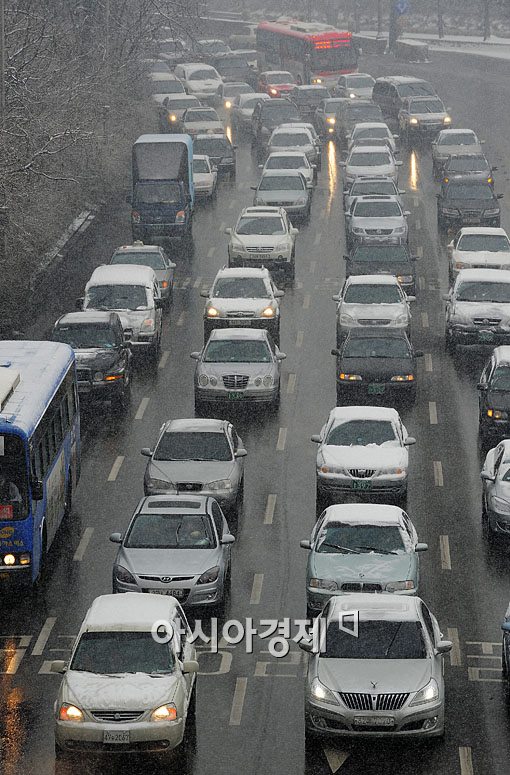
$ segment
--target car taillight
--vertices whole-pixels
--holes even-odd
[[[132,210],[131,213],[131,218],[132,222],[136,223],[140,223],[141,219],[140,213],[138,211],[134,210]]]

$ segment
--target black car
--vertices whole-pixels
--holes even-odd
[[[442,184],[440,192],[437,196],[437,222],[439,232],[446,232],[451,228],[457,229],[463,226],[484,226],[499,227],[501,211],[498,200],[502,198],[503,194],[495,194],[491,185],[486,182],[480,182],[462,179],[450,181],[446,184]]]
[[[381,107],[384,116],[397,120],[399,112],[402,108],[409,97],[418,97],[435,96],[436,92],[433,86],[428,82],[422,79],[408,76],[384,76],[377,79],[373,88],[372,95],[372,100]]]
[[[124,409],[129,403],[132,377],[132,354],[128,344],[125,340],[122,324],[119,316],[116,312],[104,311],[85,311],[65,314],[56,321],[52,334],[52,339],[70,345],[75,352],[76,360],[78,387],[80,397],[91,397],[112,402]]]
[[[495,444],[499,438],[509,437],[510,433],[510,347],[504,345],[495,348],[489,360],[483,370],[478,384],[479,402],[479,432],[482,441],[494,440]]]
[[[443,168],[443,184],[458,180],[480,182],[487,183],[494,187],[494,178],[493,173],[498,168],[491,166],[486,158],[483,154],[459,154],[449,156]]]
[[[245,54],[241,52],[233,52],[231,51],[209,59],[207,64],[211,64],[223,78],[225,82],[246,82],[255,89],[257,82],[257,76],[255,72],[248,62]]]
[[[359,99],[355,100],[345,98],[345,102],[341,104],[337,110],[335,128],[335,138],[342,148],[347,146],[347,135],[351,133],[355,125],[359,123],[370,122],[384,122],[384,120],[381,108],[372,101]]]
[[[282,123],[292,123],[301,121],[298,109],[295,104],[286,98],[275,98],[268,100],[261,100],[255,107],[253,111],[251,126],[253,143],[260,148],[265,148],[274,129]]]
[[[218,176],[228,177],[233,181],[236,176],[236,156],[235,151],[237,146],[232,144],[226,135],[220,134],[197,134],[193,139],[193,151],[195,155],[205,155],[209,156],[211,163],[218,168]]]
[[[349,255],[344,256],[346,263],[346,277],[353,275],[382,274],[390,274],[396,276],[404,291],[409,295],[416,295],[416,257],[411,255],[407,245],[382,245],[357,245]]]
[[[324,86],[316,85],[298,85],[292,89],[289,95],[289,100],[295,104],[299,112],[302,122],[313,122],[316,110],[321,103],[326,99],[330,97],[329,91]]]
[[[404,400],[413,405],[416,399],[416,357],[423,356],[423,352],[414,350],[405,332],[401,330],[382,330],[378,328],[351,329],[340,349],[330,351],[336,358],[336,382],[337,406],[351,402],[355,404],[370,403],[379,398],[393,402],[398,399]]]

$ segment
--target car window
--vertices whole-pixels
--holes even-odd
[[[355,138],[357,140],[361,138],[385,138],[389,137],[389,131],[384,127],[369,127],[371,128],[358,129],[353,132],[353,139]]]
[[[218,76],[214,69],[202,69],[198,70],[192,72],[188,75],[187,80],[205,80],[212,79],[217,80]]]
[[[74,349],[93,348],[110,349],[116,347],[119,343],[114,330],[109,325],[91,324],[68,325],[63,323],[55,328],[52,337],[54,341],[66,343]]]
[[[281,132],[274,135],[271,139],[271,145],[282,147],[307,145],[310,145],[310,138],[307,133],[287,133]]]
[[[298,169],[307,168],[310,166],[305,156],[275,156],[271,155],[266,162],[266,169]]]
[[[378,152],[356,152],[351,155],[347,163],[350,166],[378,166],[391,164],[391,158],[388,153]]]
[[[272,361],[271,353],[267,343],[261,340],[212,340],[208,344],[205,350],[203,358],[204,362],[209,363],[268,363]]]
[[[204,432],[195,431],[191,432],[180,432],[168,431],[163,433],[154,452],[153,459],[159,461],[228,461],[232,459],[232,454],[230,446],[224,433]]]
[[[400,207],[397,202],[391,201],[383,202],[371,201],[360,201],[358,200],[355,205],[353,212],[354,215],[358,217],[371,217],[376,218],[399,217],[403,215]]]
[[[378,246],[375,248],[371,246],[358,246],[352,255],[352,262],[373,262],[396,263],[400,264],[409,262],[409,254],[404,246],[392,245],[386,246]]]
[[[223,515],[219,506],[215,501],[211,501],[211,511],[217,534],[219,540],[221,540],[223,533]]]
[[[110,310],[121,309],[137,310],[138,309],[147,309],[149,305],[147,291],[145,287],[140,285],[123,285],[102,285],[90,286],[87,291],[85,298],[84,307],[86,308]]]
[[[455,294],[457,301],[470,302],[481,302],[510,303],[510,283],[482,282],[475,281],[471,282],[462,281],[458,286]]]
[[[365,420],[361,419],[348,421],[336,426],[329,431],[327,438],[325,442],[327,445],[342,446],[354,446],[387,445],[395,446],[398,442],[398,438],[393,425],[390,421],[384,420]]]
[[[402,300],[398,287],[391,285],[384,285],[376,284],[372,285],[352,284],[347,289],[344,296],[345,303],[370,304],[391,304],[400,303]]]
[[[396,90],[398,90],[398,94],[401,98],[409,96],[424,96],[435,95],[435,90],[428,82],[417,82],[419,81],[402,84],[399,84]]]
[[[443,103],[438,99],[432,99],[428,100],[421,99],[417,100],[409,100],[409,112],[414,113],[442,113],[445,109]]]
[[[163,258],[159,251],[131,251],[127,250],[114,253],[110,262],[112,264],[119,264],[140,265],[147,266],[157,271],[165,269],[165,263]]]
[[[216,547],[216,542],[208,515],[195,515],[168,513],[139,513],[133,519],[123,543],[125,548],[148,549],[209,549]]]
[[[392,180],[382,180],[380,181],[359,181],[354,183],[350,191],[350,196],[375,195],[390,195],[398,193]]]
[[[346,77],[345,82],[349,88],[368,88],[373,87],[375,81],[371,76],[365,75],[360,75],[354,74]]]
[[[221,137],[216,137],[212,136],[205,138],[194,138],[193,143],[194,151],[198,154],[208,155],[213,157],[227,155],[231,155],[232,151],[232,147],[230,143],[226,138]]]
[[[210,171],[209,165],[206,159],[193,159],[193,173],[209,173]]]
[[[175,668],[175,658],[170,643],[162,643],[153,638],[151,632],[140,632],[120,631],[104,632],[84,632],[81,636],[71,662],[69,669],[73,671],[88,672],[98,674],[110,674],[139,673],[156,674],[172,673]]]
[[[377,525],[351,525],[343,523],[336,523],[330,522],[318,534],[315,549],[316,553],[337,554],[362,553],[371,554],[397,554],[406,552],[399,526]]]
[[[207,110],[199,110],[193,108],[186,111],[184,118],[185,121],[194,122],[200,122],[219,121],[218,115],[214,109]]]
[[[391,337],[354,337],[350,336],[347,340],[342,351],[342,356],[346,358],[355,358],[410,359],[411,355],[407,341],[403,338]]]
[[[259,191],[279,191],[283,190],[294,191],[304,190],[306,187],[304,180],[298,175],[264,175],[261,180],[259,186]]]
[[[211,294],[213,298],[239,298],[256,299],[269,298],[269,293],[262,278],[246,277],[224,277],[218,279],[215,283]]]
[[[459,250],[468,251],[487,251],[491,252],[510,251],[510,244],[506,235],[480,234],[467,234],[462,236],[457,245]]]
[[[450,145],[465,145],[467,146],[476,144],[477,140],[475,136],[471,133],[457,133],[449,135],[444,135],[438,139],[438,145],[442,146],[443,145],[449,146]]]
[[[238,235],[267,235],[267,236],[285,233],[284,225],[281,217],[267,216],[268,217],[258,216],[244,216],[239,219],[235,230]]]
[[[445,167],[445,172],[483,172],[490,169],[487,161],[484,156],[470,155],[472,156],[458,156],[450,157]]]
[[[431,643],[434,644],[435,642],[435,637],[434,628],[430,612],[426,605],[422,601],[421,606],[421,610],[422,614]]]
[[[490,386],[491,391],[499,391],[506,392],[510,391],[510,367],[504,366],[500,366],[495,369],[491,379]]]
[[[471,183],[464,184],[459,182],[450,184],[446,189],[445,198],[447,199],[470,200],[476,199],[486,201],[494,200],[494,194],[492,188],[488,185],[474,185]]]
[[[358,624],[358,637],[353,637],[351,633],[341,629],[336,621],[329,624],[327,628],[324,648],[321,652],[321,658],[344,659],[382,659],[411,660],[426,659],[427,653],[421,623],[417,621],[403,621],[375,620],[365,621],[361,619]]]

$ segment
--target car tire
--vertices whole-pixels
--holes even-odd
[[[131,387],[132,381],[130,372],[128,371],[126,374],[124,382],[124,389],[119,394],[117,398],[116,405],[119,411],[123,412],[127,411],[130,405],[131,399]]]

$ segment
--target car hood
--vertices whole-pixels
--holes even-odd
[[[336,581],[339,586],[344,582],[382,582],[406,580],[414,577],[414,573],[410,576],[412,565],[412,555],[403,552],[399,555],[367,554],[336,554],[314,553],[310,562],[310,576],[323,579],[330,579]]]
[[[378,274],[386,274],[398,276],[403,275],[409,276],[414,275],[414,266],[409,262],[402,262],[362,261],[358,262],[349,260],[348,265],[350,274],[355,275]]]
[[[406,304],[357,304],[343,303],[340,308],[340,313],[345,313],[356,319],[378,320],[383,319],[395,320],[398,317],[403,314],[410,316],[410,314]]]
[[[432,675],[430,660],[426,659],[410,660],[382,659],[330,659],[320,658],[318,662],[318,676],[320,681],[329,688],[336,692],[371,693],[410,693],[418,691],[428,683]],[[375,690],[372,683],[376,684]]]
[[[280,190],[276,191],[257,191],[255,196],[268,204],[273,203],[277,203],[283,201],[294,202],[301,198],[307,198],[308,194],[305,190],[298,191],[290,190]]]
[[[311,144],[294,144],[290,142],[284,146],[280,145],[269,144],[268,149],[269,153],[276,153],[284,151],[297,151],[308,154],[311,152],[315,151],[315,147]]]
[[[260,235],[251,234],[247,235],[239,235],[235,233],[232,235],[233,241],[239,240],[244,246],[272,246],[288,238],[288,234]],[[266,192],[261,192],[262,194]]]
[[[122,547],[117,558],[118,564],[122,565],[136,575],[165,576],[185,576],[189,577],[200,575],[205,571],[219,564],[222,550],[218,547],[210,549],[134,549]]]
[[[343,447],[331,445],[324,445],[320,451],[326,465],[332,465],[344,468],[364,468],[375,469],[399,467],[407,468],[408,462],[408,453],[406,448],[376,445]]]
[[[444,157],[446,158],[451,155],[459,155],[464,156],[471,155],[475,155],[479,156],[482,152],[481,146],[475,144],[471,146],[461,145],[438,146],[434,154],[437,157]]]
[[[461,316],[468,319],[479,318],[483,319],[502,318],[504,321],[510,319],[510,303],[489,303],[463,302],[455,301],[453,312],[454,316]]]
[[[395,173],[395,169],[392,164],[365,166],[357,166],[348,164],[346,168],[346,175],[351,177],[366,176],[374,177],[381,176],[388,176],[392,177]]]
[[[192,131],[196,133],[202,133],[212,131],[215,133],[223,133],[224,129],[221,123],[217,121],[190,121],[183,124],[184,131]]]
[[[408,358],[384,358],[380,357],[358,358],[345,357],[339,360],[338,365],[339,371],[351,374],[358,374],[362,376],[365,383],[371,379],[389,381],[392,376],[403,374],[415,374],[415,366],[412,359]]]
[[[116,349],[109,349],[91,348],[89,349],[75,349],[76,364],[78,368],[85,367],[93,369],[97,369],[103,371],[117,364],[119,354]]]
[[[438,122],[443,120],[447,114],[445,111],[435,113],[431,112],[424,112],[424,113],[412,111],[409,115],[417,118],[421,121],[430,122]]]
[[[193,173],[193,180],[195,185],[206,184],[212,184],[214,179],[214,175],[211,171],[211,173]]]
[[[510,408],[510,393],[506,392],[489,389],[486,394],[487,398],[487,405],[495,409],[508,411]],[[507,498],[510,493],[510,488],[509,483],[498,481],[496,486],[494,489],[494,494],[502,494],[500,493],[496,493],[496,490],[500,490],[507,494],[503,497]]]
[[[169,461],[157,460],[148,464],[149,474],[152,478],[159,479],[164,478],[171,482],[194,482],[207,483],[222,479],[228,479],[232,472],[234,465],[232,461]]]
[[[458,200],[454,198],[442,199],[443,208],[453,208],[461,210],[473,210],[500,209],[499,201],[495,198],[490,200],[474,199],[466,199]]]
[[[143,320],[152,316],[152,311],[148,309],[142,310],[117,310],[122,324],[123,329],[127,329],[131,328],[135,331],[138,331],[141,327]]]
[[[176,675],[162,675],[153,678],[144,673],[122,674],[115,676],[102,675],[93,673],[69,670],[65,675],[62,700],[88,710],[149,710],[171,701],[175,693],[178,680]]]
[[[272,305],[272,299],[254,299],[238,298],[234,299],[230,298],[226,299],[218,298],[208,300],[208,305],[214,306],[216,308],[221,312],[225,314],[231,312],[240,311],[247,312],[251,312],[255,315],[260,315],[261,311],[267,307]]]
[[[471,265],[475,264],[478,267],[484,267],[499,266],[503,265],[507,266],[510,262],[510,251],[500,251],[496,252],[492,251],[454,251],[453,256],[456,261],[469,263]]]
[[[199,362],[196,369],[200,373],[204,373],[210,376],[216,376],[219,380],[225,375],[247,375],[251,378],[258,376],[264,376],[268,374],[275,375],[277,368],[276,363],[209,363]]]
[[[377,218],[353,216],[351,219],[351,224],[359,228],[368,229],[395,229],[406,225],[406,221],[405,216]]]

